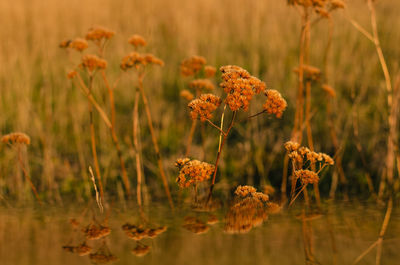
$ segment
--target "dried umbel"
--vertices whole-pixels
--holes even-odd
[[[194,217],[187,216],[184,220],[183,228],[196,234],[200,234],[205,233],[209,230],[209,226],[200,220]]]
[[[154,238],[163,233],[167,230],[167,226],[162,226],[155,228],[144,228],[143,226],[139,225],[135,225],[127,223],[122,226],[122,229],[128,237],[134,240],[138,241],[144,238]]]
[[[188,101],[189,101],[193,100],[194,96],[189,90],[184,89],[184,91],[183,89],[180,93],[180,97],[181,97],[187,100]]]
[[[251,186],[238,186],[235,192],[235,199],[236,203],[231,207],[225,219],[225,224],[224,231],[230,233],[245,233],[251,230],[252,227],[262,224],[263,221],[267,219],[267,205],[269,202],[269,197],[265,193],[257,192],[255,188]]]
[[[319,79],[321,75],[321,71],[319,68],[309,65],[303,65],[302,68],[304,75],[305,79],[312,81],[315,81]],[[299,73],[299,67],[296,67],[294,70],[294,72]]]
[[[89,246],[85,243],[87,242],[84,242],[78,246],[63,246],[62,248],[66,251],[71,253],[75,253],[79,255],[80,256],[84,256],[90,254],[91,250],[92,252],[92,247]]]
[[[86,49],[88,48],[88,44],[86,40],[81,38],[77,38],[69,42],[68,48],[75,49],[77,51],[81,52]]]
[[[111,38],[115,35],[115,32],[108,29],[104,27],[98,26],[94,26],[96,27],[90,28],[85,37],[87,41],[88,40],[94,41],[98,42],[102,40],[107,40]]]
[[[297,170],[293,172],[296,179],[300,179],[300,181],[304,184],[315,184],[319,182],[319,178],[317,174],[315,172],[308,170]]]
[[[319,153],[312,151],[309,148],[305,147],[301,147],[298,143],[291,141],[287,141],[284,146],[289,153],[288,155],[291,160],[297,164],[294,165],[297,165],[297,169],[301,169],[306,163],[310,163],[312,165],[319,164],[320,168],[324,167],[326,165],[332,165],[334,164],[334,160],[328,155],[324,153]]]
[[[129,38],[128,43],[132,45],[136,48],[140,46],[146,46],[147,42],[146,41],[142,36],[136,34],[134,35],[133,35]]]
[[[133,67],[137,68],[141,66],[152,65],[150,64],[156,65],[163,66],[164,62],[163,61],[152,54],[141,54],[137,52],[131,52],[131,53],[123,57],[123,58],[120,65],[121,69],[125,71]]]
[[[277,118],[281,118],[287,106],[287,102],[286,101],[277,90],[269,89],[267,89],[264,93],[267,98],[266,102],[264,103],[263,108],[268,114],[272,114],[276,116]]]
[[[20,144],[29,145],[30,143],[30,138],[27,134],[19,132],[17,132],[8,134],[2,136],[1,140],[3,143],[10,144]]]
[[[201,94],[200,98],[192,100],[188,105],[188,106],[191,110],[190,115],[192,119],[196,119],[199,118],[202,122],[208,120],[212,118],[212,113],[219,107],[222,102],[222,101],[219,97],[212,94]]]
[[[334,88],[327,84],[323,84],[322,87],[322,89],[326,92],[328,96],[334,98],[336,97],[336,93]]]
[[[247,71],[240,67],[232,65],[228,65],[220,68],[222,75],[223,82],[219,86],[224,89],[227,94],[225,101],[232,111],[236,111],[241,108],[245,111],[247,111],[251,100],[254,94],[258,94],[265,90],[266,86],[264,82],[255,77],[250,75]]]
[[[339,0],[331,0],[330,2],[332,10],[333,9],[344,9],[346,6],[344,2]]]
[[[185,76],[193,76],[199,72],[203,67],[206,63],[206,59],[204,57],[200,56],[193,56],[189,58],[184,60],[183,60],[180,66],[180,70],[182,75]]]
[[[145,256],[146,254],[150,252],[151,248],[150,246],[146,245],[139,244],[131,251],[135,256],[140,257]]]
[[[67,77],[69,79],[73,79],[76,75],[77,77],[78,72],[74,70],[72,70],[68,72]]]
[[[95,55],[89,54],[82,56],[82,63],[79,65],[83,68],[86,69],[91,73],[99,69],[105,69],[107,66],[107,62],[103,59],[102,59]]]
[[[208,79],[195,79],[189,83],[189,87],[195,90],[201,91],[208,90],[206,91],[211,91],[215,89],[215,87],[213,83]]]
[[[191,160],[187,158],[185,159],[177,159],[176,165],[179,170],[179,174],[176,181],[181,188],[186,188],[190,186],[204,181],[209,179],[215,168],[214,166],[208,163],[197,160]]]
[[[208,65],[204,67],[205,76],[208,78],[214,77],[216,73],[216,68],[212,66]]]
[[[100,239],[109,235],[111,231],[112,230],[108,227],[92,223],[87,226],[87,227],[83,229],[83,231],[86,237],[86,239],[91,240],[95,240]]]

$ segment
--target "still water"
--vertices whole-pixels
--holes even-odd
[[[135,206],[112,205],[101,215],[95,204],[60,208],[0,208],[0,265],[115,264],[279,264],[306,264],[306,260],[311,264],[351,264],[378,239],[386,208],[372,204],[348,203],[337,206],[325,206],[321,213],[304,213],[300,206],[263,216],[263,222],[259,222],[253,227],[242,229],[242,233],[227,233],[228,227],[239,216],[228,214],[230,207],[223,207],[212,212],[195,211],[187,207],[177,209],[173,212],[164,206],[153,204],[145,208],[141,214]],[[382,264],[400,264],[400,213],[395,206],[382,245]],[[377,250],[375,246],[358,264],[375,264]]]

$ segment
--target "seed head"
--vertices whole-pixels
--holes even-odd
[[[99,69],[105,69],[107,66],[107,61],[96,56],[96,55],[89,54],[82,56],[82,64],[81,62],[80,66],[86,69],[90,72],[92,72]]]
[[[68,72],[67,77],[68,79],[72,79],[78,74],[77,71],[73,70],[72,70]]]
[[[289,141],[284,144],[285,149],[289,152],[297,151],[299,149],[300,145],[299,143],[293,141]]]
[[[59,45],[60,48],[68,48],[70,43],[71,43],[71,40],[63,40]]]
[[[336,96],[336,94],[335,89],[327,84],[323,84],[322,86],[323,90],[327,93],[327,95],[333,98],[337,97]]]
[[[216,68],[212,66],[208,65],[204,67],[205,76],[208,78],[214,77],[216,73]]]
[[[146,46],[146,40],[141,36],[136,34],[132,36],[131,36],[128,41],[129,43],[130,44],[134,46],[136,48],[140,46]]]
[[[148,253],[150,252],[151,247],[147,245],[139,245],[139,244],[132,250],[132,254],[133,254],[138,257],[140,257],[144,256]]]
[[[193,89],[201,91],[205,90],[210,91],[214,90],[215,88],[214,84],[208,79],[195,79],[189,83],[189,87]]]
[[[199,72],[206,63],[206,59],[204,57],[200,56],[193,56],[189,58],[184,60],[183,60],[180,66],[181,74],[184,76],[193,76]]]
[[[277,118],[281,118],[283,114],[283,113],[287,106],[287,102],[286,101],[277,90],[269,89],[264,92],[267,98],[267,99],[263,107],[266,112],[270,114],[274,114]]]
[[[247,71],[240,67],[233,65],[228,65],[220,68],[222,75],[223,82],[219,86],[224,89],[227,94],[225,101],[232,111],[236,111],[241,108],[245,111],[247,111],[251,100],[253,95],[261,93],[266,87],[265,83],[261,81],[257,78],[250,75]]]
[[[319,182],[319,178],[317,174],[315,172],[308,170],[297,170],[293,172],[295,177],[300,179],[303,184],[315,184]]]
[[[193,160],[187,161],[188,158],[184,159],[179,159],[175,162],[179,169],[179,174],[176,181],[181,188],[186,188],[197,183],[202,182],[210,178],[211,175],[214,171],[215,167],[212,165],[205,162],[202,162],[198,160]]]
[[[331,8],[334,9],[344,9],[346,6],[344,2],[340,0],[331,0]]]
[[[69,43],[68,47],[77,51],[81,52],[86,49],[88,48],[88,44],[86,40],[81,38],[76,38]]]
[[[17,132],[8,134],[2,136],[1,140],[3,143],[16,144],[21,144],[30,145],[30,138],[27,134],[19,132]]]
[[[94,26],[96,27],[90,28],[85,37],[87,39],[85,40],[97,41],[97,42],[102,40],[104,39],[108,39],[112,38],[115,34],[115,32],[108,29],[104,27],[98,26]]]
[[[188,106],[191,110],[190,114],[192,119],[196,119],[199,118],[203,122],[207,120],[212,118],[212,114],[220,105],[222,101],[219,97],[212,94],[201,94],[200,98],[192,100],[188,105]]]
[[[185,99],[189,101],[193,100],[194,96],[190,91],[185,89],[186,90],[182,90],[180,93],[180,96]]]

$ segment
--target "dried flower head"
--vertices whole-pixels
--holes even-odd
[[[204,57],[200,56],[193,56],[184,60],[183,60],[180,66],[181,74],[184,76],[193,76],[199,72],[206,63],[206,59]]]
[[[81,52],[86,49],[88,48],[88,44],[86,40],[81,38],[76,38],[69,43],[68,47],[77,51]]]
[[[248,110],[249,103],[253,96],[253,95],[261,93],[266,87],[265,83],[261,81],[257,78],[250,75],[247,71],[240,67],[232,65],[228,65],[220,68],[222,75],[223,82],[219,86],[224,89],[227,94],[225,101],[232,111],[238,111],[241,107],[244,111]]]
[[[72,70],[68,72],[67,77],[68,79],[72,79],[78,74],[77,71],[73,70]]]
[[[307,79],[313,81],[317,80],[319,79],[321,74],[321,70],[319,68],[309,65],[303,65],[302,68],[304,75],[305,79]],[[296,67],[294,70],[294,72],[299,73],[299,67]]]
[[[214,84],[209,80],[207,79],[195,79],[189,83],[189,87],[193,89],[201,91],[205,90],[210,91],[214,90],[215,88]]]
[[[189,101],[193,100],[194,96],[189,90],[184,89],[184,91],[183,89],[180,93],[180,97],[181,97],[187,100],[188,101]]]
[[[2,136],[1,140],[3,143],[14,144],[22,144],[29,145],[30,143],[30,138],[27,134],[19,132],[17,132],[8,134]]]
[[[141,36],[136,34],[132,36],[131,36],[128,41],[128,43],[132,45],[136,48],[140,46],[146,46],[146,40]]]
[[[153,64],[161,66],[165,65],[164,64],[164,62],[160,59],[151,54],[141,54],[137,52],[131,52],[131,53],[123,57],[123,58],[120,65],[121,69],[125,71],[133,67],[137,68],[141,66],[145,66],[149,64]]]
[[[181,188],[186,188],[194,184],[205,181],[205,180],[209,179],[215,168],[214,166],[208,163],[197,160],[190,160],[184,163],[181,162],[184,161],[188,158],[183,160],[179,158],[176,163],[179,169],[179,174],[176,181]]]
[[[323,84],[322,86],[323,90],[327,93],[327,95],[333,98],[337,97],[336,96],[336,93],[334,88],[327,84]]]
[[[60,48],[64,48],[64,49],[69,47],[69,45],[71,42],[71,40],[63,40],[59,45]]]
[[[202,122],[212,118],[212,114],[220,105],[222,101],[219,97],[212,94],[201,94],[200,98],[192,100],[188,105],[188,106],[191,110],[190,114],[192,119],[196,119],[199,118]]]
[[[294,172],[294,177],[295,175],[296,179],[300,179],[303,184],[315,184],[319,182],[319,178],[317,174],[315,172],[308,170],[297,170],[295,171]]]
[[[104,60],[95,55],[89,54],[82,56],[82,62],[80,66],[86,69],[90,72],[92,72],[99,69],[105,69],[107,66],[107,61]]]
[[[287,106],[287,102],[286,101],[277,90],[269,89],[264,92],[267,98],[266,102],[263,106],[263,108],[267,113],[275,115],[277,118],[281,118]]]
[[[134,225],[127,223],[122,226],[122,229],[128,237],[136,241],[138,241],[144,238],[154,238],[161,234],[167,230],[167,227],[163,226],[155,228],[145,228],[141,225]]]
[[[329,12],[325,8],[321,7],[315,7],[314,9],[317,14],[321,16],[321,18],[330,18],[331,16]]]
[[[186,218],[185,216],[183,227],[189,231],[190,231],[196,234],[201,234],[207,232],[209,229],[209,225],[208,227],[205,223],[198,219],[194,217],[187,216]]]
[[[140,257],[145,256],[146,254],[150,252],[151,247],[147,245],[139,245],[139,244],[131,251],[135,256]]]
[[[230,209],[225,218],[225,225],[224,230],[228,233],[245,233],[251,230],[252,227],[262,224],[264,220],[268,217],[267,213],[266,208],[269,198],[265,193],[257,192],[255,188],[251,186],[238,186],[235,192],[236,198],[235,196],[236,202]]]
[[[300,147],[300,144],[296,142],[292,141],[289,141],[284,144],[285,149],[289,152],[297,151]]]
[[[95,27],[90,28],[85,37],[87,41],[88,40],[94,41],[98,42],[104,39],[106,40],[112,38],[115,34],[115,32],[108,29],[104,27],[99,26],[95,26]]]
[[[204,67],[205,76],[208,78],[214,77],[216,73],[216,68],[212,66],[208,65]]]
[[[331,8],[334,9],[344,9],[346,6],[344,2],[340,0],[331,0],[330,5],[331,3]]]
[[[91,240],[95,240],[100,239],[109,235],[111,231],[112,230],[108,227],[100,225],[94,224],[96,223],[92,223],[87,226],[87,227],[83,229],[83,231],[86,237],[86,239]]]

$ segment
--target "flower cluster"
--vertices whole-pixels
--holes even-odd
[[[197,160],[190,160],[188,157],[183,159],[178,159],[175,164],[179,170],[179,174],[176,181],[181,188],[186,188],[190,186],[209,179],[215,168],[214,166],[208,163]]]
[[[22,144],[29,145],[30,143],[30,137],[24,133],[18,132],[14,132],[16,133],[5,134],[7,135],[2,136],[1,140],[3,143],[16,144]]]
[[[228,65],[220,68],[222,75],[223,82],[219,86],[224,89],[227,94],[225,101],[232,111],[236,111],[241,108],[246,111],[248,110],[249,104],[253,96],[253,95],[261,93],[266,87],[265,83],[261,81],[257,78],[250,75],[247,71],[240,67],[232,65]]]
[[[85,241],[83,243],[77,246],[63,246],[62,248],[66,251],[71,253],[75,253],[79,255],[79,256],[83,256],[87,255],[92,251],[92,247],[88,246]]]
[[[62,41],[59,45],[60,48],[69,48],[74,49],[77,51],[81,52],[86,49],[88,48],[88,44],[86,40],[81,38],[76,38],[73,40],[66,40]]]
[[[81,67],[86,69],[90,72],[92,72],[99,69],[105,69],[107,66],[107,61],[104,60],[95,55],[89,54],[82,56],[82,61],[80,65]]]
[[[90,28],[85,37],[87,41],[88,40],[94,41],[98,42],[102,40],[107,40],[111,38],[115,35],[115,32],[100,26],[95,26],[97,27]]]
[[[144,238],[154,238],[156,237],[167,230],[167,227],[163,226],[155,228],[145,228],[140,225],[134,225],[127,223],[122,226],[122,229],[128,237],[136,241],[138,241]]]
[[[147,42],[146,41],[142,36],[136,34],[132,36],[131,36],[128,41],[128,43],[132,45],[136,48],[140,46],[146,46]]]
[[[201,121],[205,121],[212,118],[212,114],[220,105],[222,101],[219,97],[212,94],[203,94],[197,99],[195,99],[191,101],[188,105],[188,106],[191,110],[190,114],[192,119],[195,119],[200,118]]]
[[[95,240],[100,239],[110,234],[111,230],[109,227],[95,224],[93,223],[92,223],[82,230],[85,235],[86,239],[91,240]]]
[[[210,91],[214,90],[215,88],[214,84],[208,79],[195,79],[189,83],[189,87],[192,89],[196,90],[201,91],[205,90]]]
[[[183,60],[180,66],[180,70],[182,75],[185,76],[193,76],[199,72],[203,67],[206,63],[206,59],[204,57],[200,56],[193,56],[189,58],[184,60]]]
[[[205,233],[209,230],[209,226],[202,221],[197,218],[188,216],[186,218],[185,216],[183,227],[189,231],[194,233],[196,234],[200,234]]]
[[[146,254],[150,252],[151,247],[147,245],[139,245],[139,244],[131,251],[135,256],[140,257],[145,256]]]
[[[263,109],[269,114],[274,114],[277,118],[281,118],[287,106],[287,102],[286,101],[277,90],[269,89],[268,89],[264,92],[267,98],[267,99],[264,105],[263,104]]]
[[[194,96],[189,90],[184,89],[184,91],[183,89],[180,93],[180,97],[181,97],[187,100],[188,101],[189,101],[193,100]]]
[[[160,59],[151,54],[141,54],[137,52],[132,52],[122,58],[121,65],[120,64],[121,69],[125,71],[133,67],[137,68],[141,66],[144,66],[152,64],[162,66],[164,65],[164,62]]]
[[[300,179],[303,184],[314,184],[319,182],[319,178],[318,174],[312,171],[308,170],[297,170],[293,172],[296,179]]]
[[[345,5],[343,1],[339,0],[288,0],[288,4],[291,5],[297,5],[302,6],[306,8],[312,7],[314,11],[322,17],[329,18],[330,16],[329,12],[336,9],[341,9],[345,8]]]
[[[310,81],[315,81],[319,79],[321,75],[321,71],[319,68],[309,65],[303,65],[302,68],[304,75],[305,79],[309,80]],[[294,70],[295,73],[299,73],[299,67],[296,67]]]
[[[208,78],[214,77],[216,73],[216,68],[212,66],[208,65],[204,67],[205,76]]]

